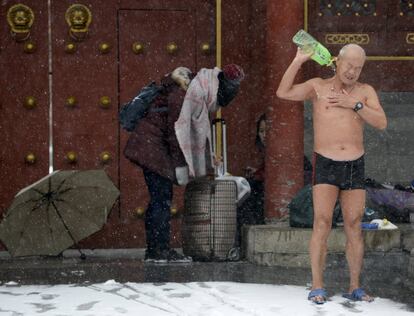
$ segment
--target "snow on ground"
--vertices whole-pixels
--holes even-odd
[[[114,281],[107,281],[106,283],[96,284],[70,285],[23,286],[13,283],[9,283],[0,286],[0,316],[9,315],[18,316],[22,315],[89,316],[143,315],[156,316],[168,315],[215,316],[250,315],[305,316],[309,315],[316,316],[342,316],[359,314],[366,316],[393,316],[414,315],[406,306],[386,299],[378,298],[372,303],[360,302],[350,302],[339,295],[332,296],[327,304],[320,306],[311,303],[306,299],[308,291],[305,287],[224,282],[170,283],[118,283]]]

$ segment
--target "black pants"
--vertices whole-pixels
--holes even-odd
[[[147,169],[145,167],[143,170],[145,180],[150,196],[150,201],[145,214],[145,219],[146,237],[147,249],[149,253],[156,251],[169,250],[170,234],[170,222],[171,216],[170,211],[173,194],[173,181]]]

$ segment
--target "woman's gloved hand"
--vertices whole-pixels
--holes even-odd
[[[178,185],[182,186],[186,185],[189,181],[189,171],[188,166],[181,166],[175,168],[175,172]]]

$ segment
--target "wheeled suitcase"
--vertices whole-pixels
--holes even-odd
[[[207,178],[203,178],[190,182],[187,186],[185,193],[185,209],[183,223],[183,252],[194,259],[203,261],[210,260],[226,260],[234,244],[237,225],[237,205],[236,201],[237,197],[237,187],[235,181],[229,180],[211,180]]]
[[[182,231],[183,239],[183,252],[194,259],[203,261],[210,260],[234,260],[232,249],[234,246],[237,227],[237,205],[250,194],[250,187],[246,179],[239,177],[225,176],[227,166],[226,157],[225,123],[223,119],[214,121],[213,128],[213,150],[217,155],[216,125],[218,122],[223,130],[222,139],[223,164],[222,168],[216,169],[216,175],[220,175],[214,179],[204,178],[194,180],[187,185],[184,198],[185,206]]]

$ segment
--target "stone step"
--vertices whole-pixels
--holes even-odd
[[[260,225],[256,226],[247,226],[243,227],[243,251],[248,261],[256,264],[274,266],[303,267],[310,267],[308,250],[308,246],[312,231],[311,229],[306,229],[286,227],[280,227],[280,225]],[[414,247],[414,232],[410,225],[403,225],[403,229],[389,230],[363,230],[364,236],[365,252],[381,256],[390,254],[402,256],[405,251],[410,252]],[[332,254],[345,254],[346,237],[343,228],[336,228],[331,231],[328,241],[328,252]]]

